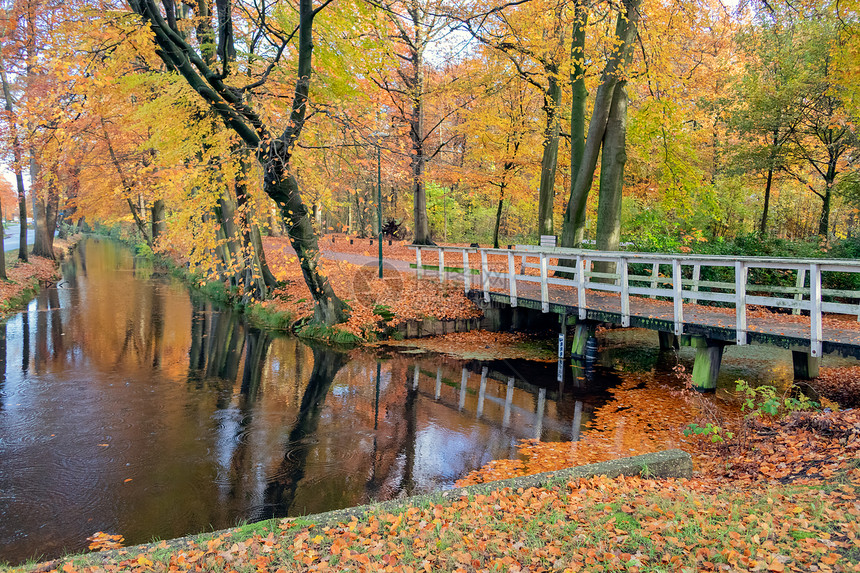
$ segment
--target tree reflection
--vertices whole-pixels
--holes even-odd
[[[336,375],[348,359],[345,354],[328,348],[313,348],[313,368],[302,398],[297,418],[288,436],[286,452],[277,470],[266,486],[264,496],[266,506],[265,515],[256,516],[258,519],[287,516],[294,501],[299,482],[304,478],[307,459],[311,449],[306,440],[316,434],[326,397]]]

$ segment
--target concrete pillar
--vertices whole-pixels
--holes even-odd
[[[578,322],[575,327],[570,352],[573,357],[581,358],[585,356],[587,340],[595,335],[595,327],[594,323],[586,322]]]
[[[477,409],[476,410],[476,417],[479,418],[483,415],[484,404],[487,381],[488,367],[484,366],[482,370],[479,389]]]
[[[701,336],[691,336],[691,346],[696,347],[696,352],[692,378],[693,387],[697,390],[701,392],[715,391],[725,342],[706,338]]]
[[[674,333],[668,332],[658,331],[659,343],[660,350],[677,350],[680,346],[678,338]]]
[[[820,357],[813,357],[809,352],[803,351],[792,351],[793,366],[794,372],[794,378],[797,380],[810,380],[819,377]]]
[[[462,368],[461,375],[461,382],[459,396],[458,409],[462,411],[464,409],[466,396],[468,376],[469,377],[467,368]]]
[[[515,380],[513,377],[508,377],[505,401],[505,407],[503,417],[502,425],[505,429],[510,425],[511,409],[514,390]]]
[[[528,317],[530,309],[522,307],[517,307],[512,309],[511,329],[515,331],[520,331],[528,328]]]

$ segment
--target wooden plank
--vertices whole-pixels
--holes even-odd
[[[616,270],[618,270],[621,293],[621,315],[622,327],[630,327],[630,308],[629,291],[628,268],[628,262],[626,258],[622,257],[618,261]]]
[[[673,309],[674,333],[677,337],[683,334],[683,319],[684,321],[683,309],[681,263],[679,259],[676,258],[672,260],[673,286]]]
[[[821,289],[821,275],[820,268],[818,263],[810,263],[810,352],[813,357],[820,357],[822,354],[822,312]]]
[[[443,282],[445,274],[444,263],[444,251],[441,247],[438,250],[438,268],[439,268],[438,272],[439,276],[438,278],[439,282]]]
[[[481,263],[482,285],[484,294],[484,298],[485,302],[490,302],[489,287],[490,289],[489,278],[490,280],[487,258],[487,251],[482,249],[481,251]]]
[[[699,292],[699,284],[701,269],[701,264],[696,262],[693,266],[692,285],[691,292]],[[698,300],[695,296],[688,299],[691,304],[697,304]]]
[[[805,283],[806,269],[802,268],[797,270],[796,288],[800,289],[804,289]],[[795,294],[794,300],[799,301],[803,300],[803,295],[801,291]],[[798,306],[792,313],[797,315],[800,314],[800,308]]]
[[[656,262],[652,264],[651,279],[651,289],[655,289],[657,288],[659,273],[659,269],[660,263]],[[656,295],[651,295],[651,298],[656,298]]]
[[[463,270],[464,290],[467,295],[471,288],[471,272],[469,266],[469,255],[467,250],[463,249],[462,251],[463,263]]]
[[[543,247],[555,248],[557,245],[557,237],[554,235],[540,235],[540,246]]]
[[[584,260],[582,256],[578,255],[576,258],[576,269],[577,296],[578,316],[580,320],[585,320],[587,315],[586,298],[586,284],[585,267],[587,264],[587,260]]]
[[[515,261],[513,252],[509,251],[508,254],[508,276],[510,303],[511,307],[517,307],[517,287],[515,269]]]
[[[744,262],[740,261],[736,261],[735,266],[735,299],[736,321],[736,343],[739,345],[746,345],[747,343],[746,287],[748,270]]]
[[[542,312],[546,313],[549,312],[549,307],[547,279],[547,256],[541,252],[540,257],[541,272],[540,276],[541,280],[541,294]]]

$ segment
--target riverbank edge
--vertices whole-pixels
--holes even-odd
[[[688,479],[692,477],[693,466],[690,454],[677,448],[658,452],[617,459],[542,473],[456,488],[449,490],[418,495],[292,518],[298,525],[331,526],[348,521],[353,517],[360,519],[372,514],[387,513],[404,513],[411,507],[425,507],[466,497],[472,498],[508,488],[512,490],[535,488],[549,488],[576,479],[603,476],[610,478],[625,476],[643,476],[651,478],[665,478]],[[73,555],[34,565],[30,569],[12,567],[11,571],[43,572],[61,568],[64,564],[69,563],[75,568],[93,567],[127,559],[156,550],[168,553],[205,546],[209,540],[220,537],[231,542],[240,542],[264,530],[276,531],[285,518],[274,518],[247,525],[121,548],[102,552]],[[289,530],[282,535],[290,535]]]
[[[43,285],[39,279],[31,275],[22,282],[18,283],[20,287],[15,294],[0,301],[0,320],[5,320],[11,315],[24,309],[40,291]],[[61,247],[55,246],[55,255],[60,254],[53,260],[54,270],[52,282],[56,283],[61,277],[59,270],[63,258],[73,250],[83,235],[77,234],[65,239]],[[7,259],[7,269],[19,263],[17,256],[18,250],[7,251],[7,255],[13,254],[14,258]]]
[[[173,277],[179,280],[191,290],[213,301],[244,313],[253,326],[265,329],[291,333],[303,339],[343,348],[354,348],[394,341],[416,338],[428,338],[492,328],[493,322],[486,316],[474,318],[444,319],[427,316],[419,319],[404,319],[391,326],[380,326],[371,339],[365,339],[334,327],[328,327],[314,322],[305,317],[297,317],[294,313],[271,308],[267,301],[243,303],[236,292],[221,281],[208,281],[203,276],[191,272],[181,263],[168,254],[152,251],[146,244],[127,240],[109,233],[93,232],[93,236],[116,240],[128,246],[138,256],[147,258],[160,265],[164,266]]]

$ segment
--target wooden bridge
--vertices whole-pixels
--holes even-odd
[[[567,352],[565,341],[569,326],[576,328],[570,352],[575,356],[585,353],[585,343],[600,322],[659,331],[661,347],[688,345],[697,348],[693,374],[694,385],[701,390],[714,389],[725,344],[763,344],[793,350],[796,378],[817,377],[820,358],[825,352],[860,358],[860,290],[840,287],[860,272],[860,262],[849,260],[682,255],[629,252],[610,252],[542,246],[518,245],[508,249],[415,246],[417,276],[462,282],[465,294],[488,309],[506,309],[510,316],[499,320],[514,329],[526,319],[528,311],[561,315],[561,353]]]

